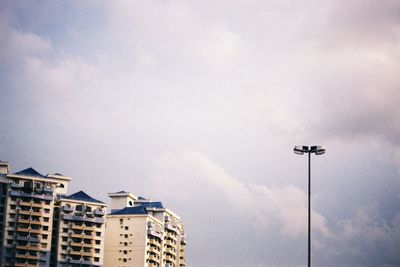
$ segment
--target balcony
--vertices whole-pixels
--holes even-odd
[[[23,246],[21,245],[17,245],[16,248],[17,249],[31,251],[40,251],[40,249],[38,245],[35,246],[31,245],[27,245]]]
[[[175,261],[175,257],[171,255],[167,254],[165,257],[166,261],[169,261],[174,262]]]
[[[154,253],[158,255],[159,253],[160,255],[160,252],[158,248],[153,246],[152,246],[147,250],[151,253]]]
[[[94,212],[95,215],[98,216],[104,216],[105,214],[105,212],[101,209],[95,209]]]
[[[149,260],[158,261],[159,261],[159,257],[158,259],[157,256],[153,255],[149,255],[148,258]]]
[[[64,220],[69,221],[78,221],[89,222],[104,223],[105,221],[105,219],[103,218],[92,218],[84,217],[83,214],[78,216],[79,215],[63,214],[62,217]]]
[[[171,246],[175,246],[175,242],[174,244],[173,240],[167,239],[166,241],[165,239],[165,244]]]
[[[161,242],[159,241],[161,240],[155,239],[149,239],[149,244],[150,244],[154,245],[159,246]]]
[[[165,227],[166,230],[172,231],[176,233],[177,233],[177,227],[169,223],[166,223],[164,227]]]
[[[177,235],[176,234],[175,232],[167,231],[165,235],[166,237],[172,239],[176,240]]]
[[[95,220],[93,220],[97,223],[101,223],[102,225],[105,221],[105,219],[104,218],[95,218]]]
[[[165,252],[171,254],[175,254],[175,250],[170,247],[166,247],[168,248],[165,248]]]
[[[17,183],[11,182],[10,184],[11,188],[14,188],[19,189],[23,187],[23,184],[19,183]]]
[[[54,189],[50,187],[44,187],[43,190],[43,192],[48,193],[53,193]]]
[[[82,247],[82,242],[76,242],[70,241],[69,244],[71,247]]]
[[[19,232],[26,232],[36,234],[40,234],[42,233],[42,229],[38,228],[24,227],[18,227],[17,230]]]
[[[67,206],[63,206],[62,209],[64,212],[73,212],[74,208],[73,210],[73,207]]]
[[[93,239],[94,237],[90,235],[80,234],[71,234],[69,235],[73,238],[82,239]]]
[[[162,233],[158,232],[153,229],[148,229],[147,232],[148,235],[156,237],[162,239]]]
[[[72,229],[77,230],[82,230],[85,228],[83,227],[85,226],[81,225],[72,224],[71,227]]]
[[[181,236],[181,240],[180,240],[182,245],[186,245],[187,243],[187,238],[186,234],[185,234]]]
[[[23,215],[36,216],[43,216],[43,213],[41,211],[25,210],[20,209],[18,213]]]
[[[26,254],[17,252],[15,256],[15,258],[20,259],[34,260],[38,260],[39,258],[39,254],[37,253],[33,254],[25,253]]]
[[[44,200],[53,200],[53,195],[47,195],[35,193],[25,193],[20,191],[12,190],[10,192],[11,197],[12,196],[19,197],[23,197],[39,199]]]
[[[84,260],[72,259],[71,258],[66,261],[65,262],[65,263],[70,264],[74,264],[81,265],[86,266],[84,265],[93,266],[100,266],[98,265],[93,265],[93,262],[86,260]]]

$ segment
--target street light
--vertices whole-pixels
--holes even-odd
[[[321,155],[325,153],[325,149],[323,146],[317,145],[319,146],[295,146],[294,149],[294,153],[299,155],[303,155],[304,153],[308,153],[308,267],[311,267],[311,154],[314,153],[317,155]]]

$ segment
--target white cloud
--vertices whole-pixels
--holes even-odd
[[[306,194],[300,189],[292,185],[281,187],[271,187],[251,184],[247,185],[231,175],[223,168],[214,163],[204,155],[192,150],[168,154],[160,158],[157,162],[157,171],[155,181],[163,182],[162,190],[168,190],[168,185],[172,185],[181,184],[181,190],[190,196],[195,196],[190,185],[193,180],[202,184],[204,192],[208,192],[210,187],[217,189],[221,197],[225,198],[230,202],[232,210],[236,210],[243,212],[242,216],[249,216],[256,221],[254,227],[266,228],[270,226],[270,222],[277,220],[281,225],[281,232],[290,236],[305,235],[307,232],[307,201]],[[320,214],[314,211],[312,212],[313,222],[313,228],[322,235],[326,237],[331,236],[326,224],[326,219]]]

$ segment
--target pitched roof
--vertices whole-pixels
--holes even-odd
[[[146,208],[164,208],[162,202],[145,202],[140,205],[141,206],[142,206]]]
[[[82,191],[80,191],[68,196],[63,196],[62,199],[68,199],[82,201],[88,202],[99,203],[105,204],[104,202],[100,201],[89,196],[89,195]]]
[[[126,207],[122,209],[111,213],[110,215],[132,214],[147,214],[147,208],[164,208],[161,202],[145,202],[147,203],[143,203],[139,206],[133,207]]]
[[[25,169],[21,171],[15,173],[13,174],[20,175],[36,177],[39,177],[44,178],[47,176],[44,176],[32,168],[31,167],[26,169]]]
[[[114,215],[131,214],[147,214],[146,208],[142,206],[139,206],[135,207],[126,207],[123,209],[119,210],[115,212],[113,212],[109,215]]]

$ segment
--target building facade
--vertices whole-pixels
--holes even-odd
[[[56,210],[54,231],[53,254],[54,257],[52,266],[62,267],[75,266],[89,266],[96,267],[103,266],[103,253],[105,229],[105,224],[106,204],[89,196],[85,192],[81,191],[69,196],[64,196],[60,197]]]
[[[83,191],[68,195],[68,188],[71,178],[58,173],[43,175],[32,168],[28,168],[19,172],[11,173],[9,163],[0,161],[0,266],[5,267],[109,267],[181,267],[186,266],[185,257],[185,249],[187,240],[183,224],[179,216],[163,206],[162,202],[154,202],[123,191],[108,194],[111,199],[111,212],[106,216],[107,204],[91,197]]]
[[[185,257],[186,236],[183,225],[179,216],[164,207],[161,202],[153,202],[143,198],[139,198],[127,192],[122,191],[115,193],[110,193],[111,201],[111,213],[107,215],[105,249],[105,266],[137,267],[141,266],[156,267],[171,267],[186,266]]]
[[[67,196],[68,186],[71,179],[58,173],[43,175],[31,168],[11,174],[8,163],[0,162],[0,247],[0,266],[9,267],[14,266],[35,267],[62,266],[103,266],[103,260],[105,213],[106,204],[90,197],[83,191]],[[80,241],[80,247],[76,246],[78,242],[73,241]],[[70,212],[66,207],[71,208]]]

